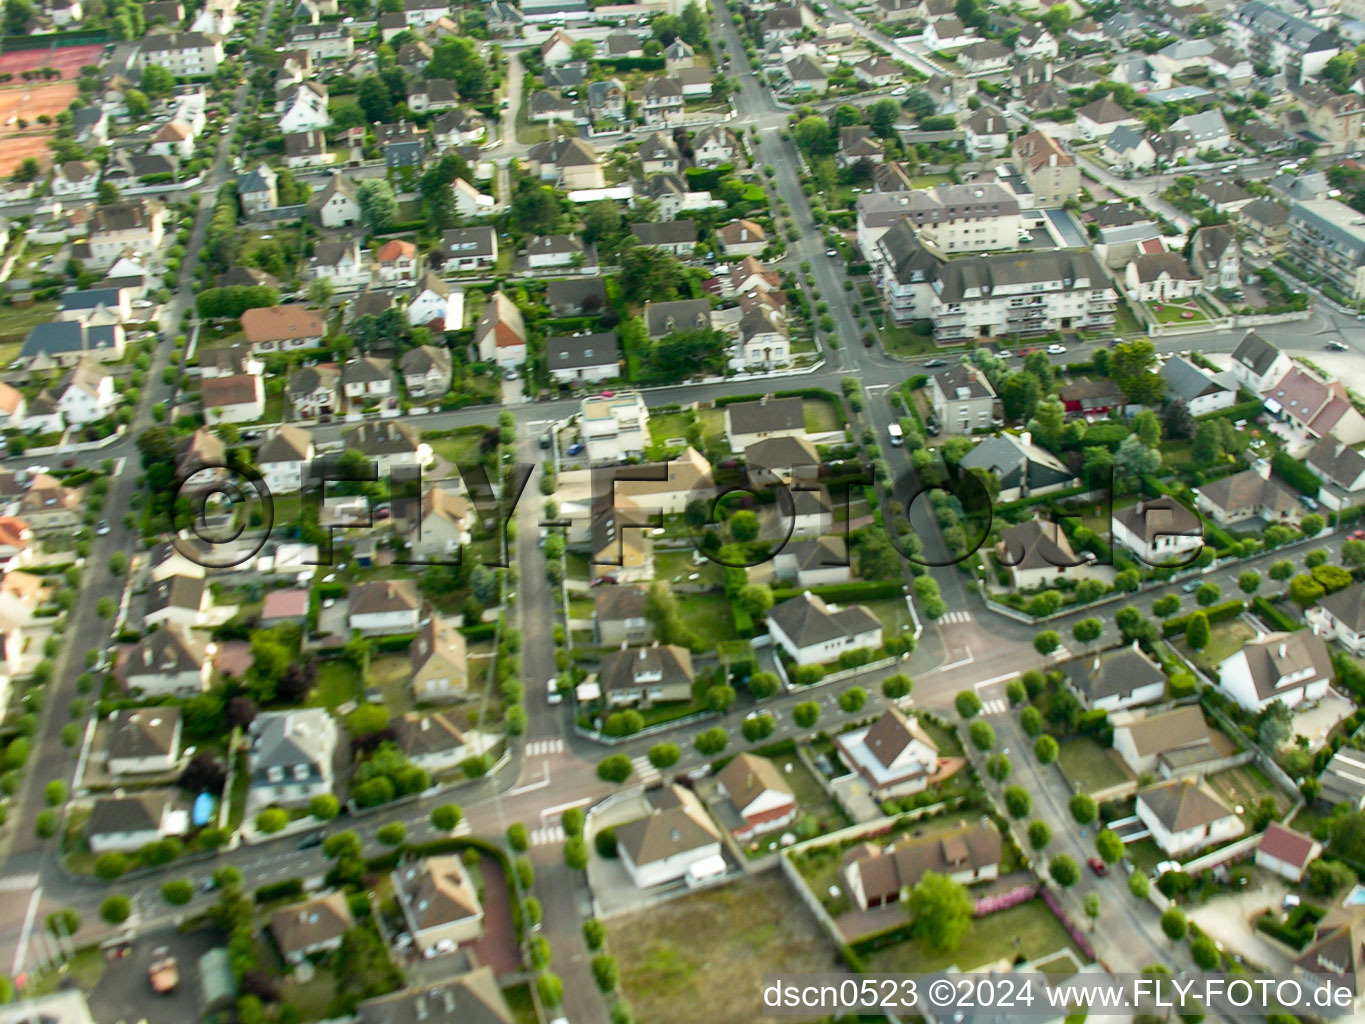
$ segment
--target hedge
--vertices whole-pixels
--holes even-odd
[[[372,640],[373,648],[376,653],[404,653],[408,651],[415,638],[415,634],[400,634],[395,635],[376,637]]]
[[[1183,636],[1192,615],[1203,612],[1211,625],[1216,623],[1234,618],[1241,614],[1244,609],[1243,599],[1234,599],[1222,603],[1194,610],[1186,614],[1166,620],[1163,626],[1163,638],[1169,639],[1175,636]]]
[[[1264,596],[1256,596],[1252,602],[1253,608],[1260,616],[1277,629],[1283,631],[1295,631],[1303,628],[1305,624],[1292,618],[1281,611]]]
[[[1302,463],[1282,451],[1274,454],[1271,462],[1272,468],[1279,477],[1302,493],[1311,496],[1316,496],[1321,486],[1320,480]]]
[[[1203,415],[1197,418],[1200,421],[1224,418],[1235,420],[1246,419],[1251,419],[1258,415],[1263,409],[1263,400],[1258,398],[1235,404],[1227,408]]]
[[[784,589],[772,591],[776,603],[795,597],[804,592],[808,592],[819,596],[827,601],[837,602],[878,600],[900,597],[904,595],[903,584],[898,581],[861,581],[844,584],[835,584],[799,589]]]
[[[257,904],[264,904],[279,899],[300,896],[304,890],[302,879],[296,877],[282,880],[259,887],[255,892],[254,899]]]
[[[469,641],[479,641],[493,638],[496,632],[497,624],[493,622],[488,622],[460,628],[459,632]]]

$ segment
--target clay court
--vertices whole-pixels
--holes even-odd
[[[51,157],[48,144],[53,132],[37,123],[37,118],[44,114],[54,117],[69,106],[78,91],[76,82],[81,66],[98,62],[102,48],[99,44],[74,47],[24,50],[0,54],[0,72],[15,76],[12,83],[0,88],[0,176],[9,176],[27,158],[36,157],[45,169],[50,165]],[[61,80],[23,82],[19,77],[23,71],[51,66],[61,72]],[[16,123],[21,116],[32,126],[22,131]]]

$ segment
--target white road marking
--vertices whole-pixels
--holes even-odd
[[[530,842],[532,846],[546,845],[563,842],[565,838],[564,829],[559,825],[548,825],[532,829],[530,833]]]
[[[564,740],[560,738],[552,738],[550,739],[540,739],[528,741],[526,747],[526,756],[544,756],[564,752]]]
[[[26,958],[27,947],[41,896],[42,889],[41,885],[33,890],[22,928],[19,942],[17,946],[11,975],[17,975],[23,972],[24,963]]]
[[[646,785],[661,778],[661,772],[653,766],[646,755],[641,755],[632,759],[632,765],[641,782]]]
[[[975,660],[970,650],[966,648],[966,657],[958,661],[944,664],[933,670],[935,672],[942,672],[972,664]]]
[[[1002,714],[1008,710],[1008,706],[1006,701],[1002,699],[991,699],[983,702],[983,713],[987,715]]]
[[[508,790],[509,795],[516,795],[548,787],[551,781],[550,771],[546,764],[543,778],[536,782],[522,785]]]
[[[22,875],[11,875],[0,878],[0,891],[9,891],[28,890],[34,888],[39,880],[39,876],[35,873]]]
[[[572,808],[582,806],[593,802],[593,798],[586,797],[581,799],[545,808],[540,811],[540,816],[542,820],[547,817],[557,814],[561,814],[565,811]]]
[[[966,623],[971,621],[972,617],[970,613],[966,611],[954,610],[944,614],[938,621],[942,623]]]

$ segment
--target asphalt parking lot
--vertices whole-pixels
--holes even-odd
[[[198,1019],[199,987],[197,964],[199,958],[216,944],[213,929],[205,928],[184,935],[172,928],[160,932],[141,935],[133,944],[131,953],[126,958],[107,961],[103,977],[89,996],[89,1005],[97,1024],[133,1024],[144,1019],[150,1024],[193,1021]],[[172,994],[160,997],[151,990],[147,974],[153,950],[166,945],[178,961],[181,979],[178,989]]]

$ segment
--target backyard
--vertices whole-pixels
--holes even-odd
[[[1129,774],[1113,750],[1102,746],[1089,736],[1079,736],[1062,740],[1059,745],[1058,763],[1075,791],[1089,793],[1103,790],[1129,781]]]
[[[1253,638],[1255,634],[1253,628],[1240,619],[1211,624],[1209,641],[1201,651],[1192,651],[1184,639],[1179,640],[1177,645],[1181,653],[1206,673],[1214,673],[1221,662],[1242,648],[1246,642]]]
[[[643,912],[607,921],[609,949],[619,962],[622,987],[639,1020],[657,1024],[747,1024],[774,1019],[762,1014],[761,991],[764,974],[776,972],[826,972],[853,975],[841,964],[832,945],[811,916],[788,889],[780,873],[771,871],[655,906]]]
[[[870,973],[916,973],[937,971],[953,966],[969,971],[1001,963],[1008,964],[1020,956],[1032,961],[1049,957],[1062,950],[1072,951],[1083,963],[1086,959],[1074,945],[1065,929],[1040,897],[974,921],[957,949],[949,951],[932,950],[922,939],[913,939],[864,955]]]
[[[1232,807],[1238,810],[1244,821],[1250,825],[1257,805],[1268,796],[1275,801],[1277,818],[1287,812],[1293,801],[1283,792],[1276,787],[1260,768],[1253,763],[1231,768],[1208,777],[1209,785]]]

